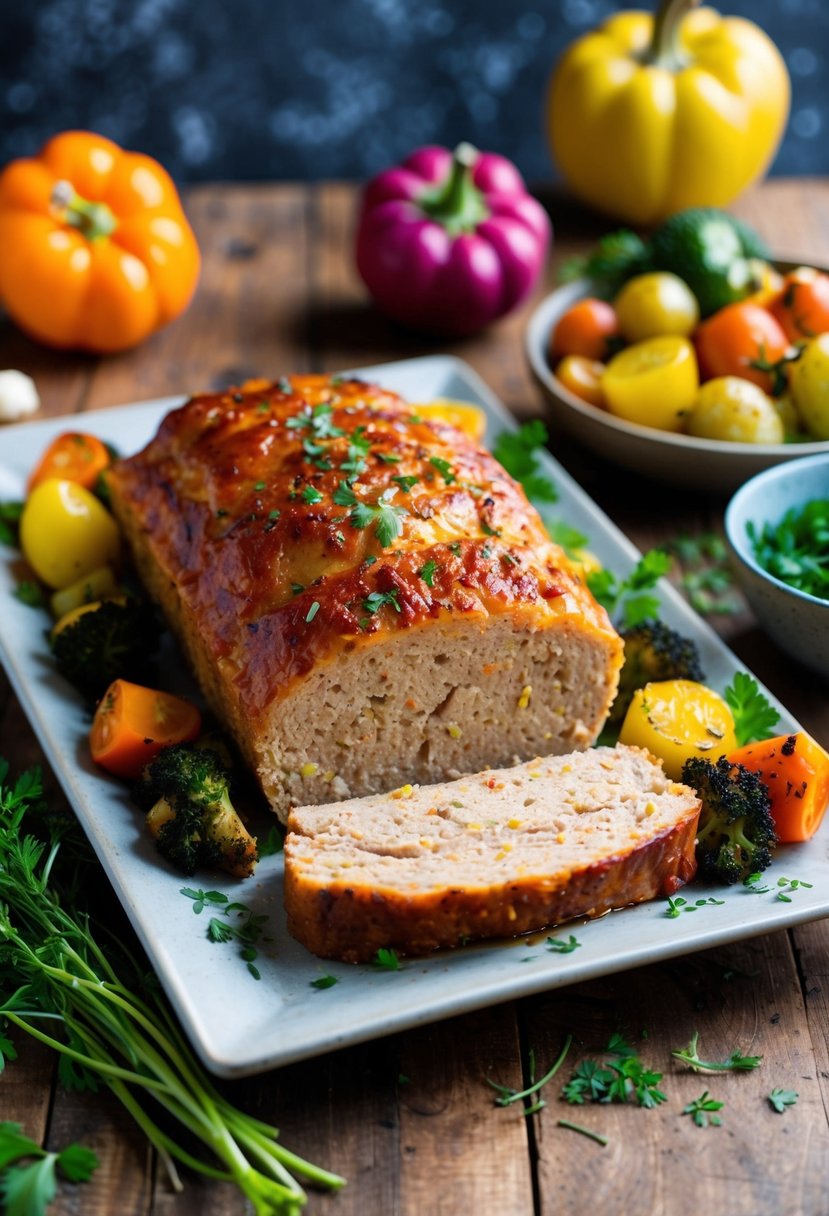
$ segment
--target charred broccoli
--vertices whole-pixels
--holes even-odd
[[[184,743],[164,748],[145,767],[133,791],[134,801],[147,812],[147,825],[161,853],[177,868],[189,875],[202,867],[219,867],[240,878],[252,875],[257,858],[256,840],[248,832],[231,802],[229,791],[229,777],[218,751],[208,746]]]
[[[694,642],[657,620],[648,620],[623,632],[624,650],[624,662],[620,675],[619,687],[609,715],[608,726],[621,726],[635,692],[648,683],[674,679],[704,680],[697,648]]]
[[[769,791],[759,775],[721,756],[715,763],[695,756],[685,762],[682,772],[682,781],[696,790],[702,802],[697,834],[697,859],[700,875],[713,880],[732,884],[768,867],[777,841],[770,809]]]
[[[160,627],[152,606],[128,598],[125,603],[108,599],[84,612],[51,637],[51,646],[56,665],[63,676],[91,701],[98,699],[115,679],[145,680],[148,662],[157,649],[160,641]]]

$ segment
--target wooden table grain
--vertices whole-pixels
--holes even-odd
[[[311,1194],[307,1210],[317,1216],[539,1216],[601,1212],[631,1216],[684,1216],[709,1211],[735,1216],[827,1216],[829,1206],[829,922],[820,922],[470,1014],[226,1086],[238,1104],[278,1125],[287,1146],[347,1176],[349,1186],[337,1197]],[[45,351],[0,320],[0,367],[16,367],[35,375],[47,415],[75,415],[150,396],[218,388],[251,376],[330,370],[433,352],[438,348],[384,321],[369,308],[350,259],[356,192],[346,184],[207,186],[191,189],[186,200],[205,257],[201,285],[189,313],[134,352],[103,360]],[[84,1188],[63,1185],[53,1210],[59,1216],[242,1216],[246,1204],[232,1187],[188,1178],[185,1192],[175,1196],[141,1134],[107,1093],[73,1095],[57,1084],[54,1058],[17,1034],[20,1057],[0,1078],[0,1113],[51,1147],[80,1137],[100,1154],[101,1168]],[[549,1092],[547,1106],[533,1118],[495,1106],[485,1076],[519,1088],[532,1051],[541,1070],[555,1058],[567,1033],[575,1034],[578,1055],[600,1049],[618,1028],[644,1039],[641,1054],[662,1073],[670,1101],[657,1109],[595,1106],[577,1109],[577,1120],[609,1137],[606,1147],[557,1126],[558,1119],[574,1113]],[[685,532],[722,528],[722,502],[660,487],[616,469],[553,434],[554,453],[642,549]],[[737,208],[784,256],[829,264],[829,182],[777,179],[748,194]],[[828,689],[806,670],[793,668],[745,613],[712,621],[733,647],[819,740],[829,745]],[[542,411],[524,360],[522,339],[530,305],[482,336],[441,348],[466,359],[521,418]],[[687,1043],[696,1028],[708,1058],[724,1058],[735,1048],[764,1056],[760,1070],[738,1076],[698,1077],[671,1066],[670,1051]],[[17,768],[43,759],[16,700],[0,675],[0,751]],[[559,260],[593,243],[603,225],[557,194],[547,200],[558,232],[549,283]],[[725,1102],[722,1127],[699,1129],[679,1112],[706,1087]],[[765,1099],[774,1086],[799,1091],[799,1103],[780,1117]]]

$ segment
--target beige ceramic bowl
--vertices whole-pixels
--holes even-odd
[[[526,335],[526,350],[533,376],[549,404],[554,421],[575,438],[607,459],[647,477],[704,492],[730,494],[754,475],[769,467],[797,458],[829,452],[829,441],[794,444],[748,444],[705,439],[662,431],[622,420],[581,400],[558,381],[547,361],[549,336],[560,318],[572,305],[595,290],[590,280],[582,279],[558,289],[544,299],[531,316]],[[795,264],[779,262],[778,267],[783,271],[793,268]]]

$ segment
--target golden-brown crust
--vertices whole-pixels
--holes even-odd
[[[140,568],[185,644],[213,705],[233,725],[254,728],[257,720],[316,665],[431,620],[510,613],[528,630],[544,629],[571,615],[622,651],[605,611],[596,604],[559,547],[551,543],[522,490],[491,456],[452,426],[418,419],[415,410],[393,394],[359,381],[308,376],[251,384],[223,394],[197,396],[165,418],[155,439],[139,455],[117,462],[110,474],[113,507],[127,534]],[[398,536],[383,536],[381,517]]]
[[[286,842],[285,903],[289,932],[316,955],[354,963],[370,961],[383,946],[414,957],[482,938],[514,936],[582,916],[595,917],[607,911],[673,893],[696,874],[695,839],[699,808],[698,803],[682,820],[656,837],[632,846],[626,852],[545,880],[537,876],[489,886],[461,885],[407,895],[398,890],[352,885],[340,880],[321,884],[306,877],[302,868],[291,864],[291,855],[303,852],[303,838],[289,836]]]

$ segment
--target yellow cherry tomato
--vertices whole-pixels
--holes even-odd
[[[699,321],[700,313],[697,301],[687,284],[677,275],[667,272],[652,272],[633,277],[624,285],[614,303],[622,335],[630,344],[665,334],[690,335]]]
[[[687,419],[687,433],[697,437],[728,441],[759,444],[783,442],[785,435],[783,422],[772,400],[756,384],[736,376],[723,376],[707,381],[700,389],[694,405]]]
[[[486,416],[480,408],[469,403],[448,399],[440,398],[427,403],[417,404],[413,407],[423,419],[448,423],[462,431],[475,441],[480,443],[486,430]]]
[[[568,355],[561,360],[555,371],[556,377],[571,393],[588,403],[600,408],[604,406],[604,397],[601,386],[601,379],[606,369],[605,364],[582,356]]]
[[[736,738],[732,713],[724,699],[705,685],[689,680],[679,679],[650,683],[635,693],[624,720],[620,734],[621,743],[645,748],[662,761],[667,774],[674,780],[680,780],[683,765],[688,758],[699,757],[713,761],[735,749]]]
[[[20,521],[20,541],[24,556],[40,580],[53,589],[64,589],[97,568],[117,559],[119,547],[117,524],[98,499],[82,486],[68,480],[48,479],[37,486],[26,501]]]
[[[667,431],[679,431],[696,397],[699,386],[698,368],[694,349],[688,340],[680,336],[667,335],[649,339],[631,346],[613,356],[602,379],[602,388],[608,410],[613,414],[630,422]]]
[[[114,596],[119,589],[113,570],[108,566],[102,566],[85,575],[64,589],[54,592],[50,600],[50,607],[54,616],[58,619],[62,618],[74,608]]]
[[[804,425],[811,436],[819,440],[829,439],[829,332],[818,336],[807,343],[800,358],[792,365],[790,373],[790,386],[795,405]]]

